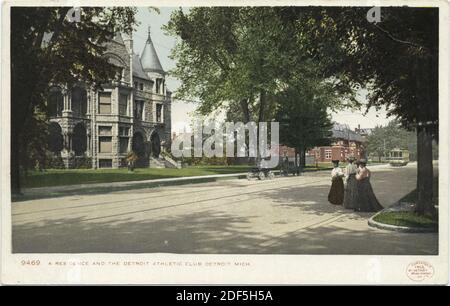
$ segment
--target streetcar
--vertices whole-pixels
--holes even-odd
[[[406,166],[410,160],[409,159],[409,150],[405,149],[403,149],[395,148],[389,152],[388,161],[391,166]]]

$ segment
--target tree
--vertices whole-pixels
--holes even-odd
[[[366,149],[368,154],[375,154],[381,162],[381,157],[387,157],[390,151],[396,148],[404,149],[408,149],[411,153],[410,158],[413,159],[414,157],[414,151],[416,151],[417,144],[414,131],[409,131],[402,127],[400,123],[396,120],[392,120],[385,126],[376,126],[367,138],[367,145]]]
[[[381,158],[386,156],[385,129],[381,126],[377,125],[372,131],[368,137],[367,136],[366,151],[367,155],[375,155],[378,157],[378,161],[381,162]]]
[[[433,214],[432,193],[433,172],[432,161],[432,139],[438,139],[438,64],[439,12],[437,8],[422,8],[400,7],[382,8],[382,22],[373,24],[366,19],[368,7],[353,8],[307,8],[290,7],[280,10],[285,22],[296,26],[298,32],[302,33],[303,40],[297,43],[308,46],[311,56],[326,64],[327,68],[324,73],[331,76],[338,76],[340,82],[346,84],[354,83],[369,87],[370,91],[368,107],[388,107],[390,115],[397,117],[406,128],[417,130],[417,151],[418,167],[417,180],[418,198],[416,210],[419,214]]]
[[[24,168],[34,133],[28,133],[28,131],[37,129],[37,124],[43,120],[34,114],[48,112],[47,101],[48,90],[51,84],[73,84],[80,81],[96,87],[115,78],[118,69],[108,62],[107,58],[102,56],[105,49],[105,42],[113,37],[116,32],[125,32],[130,33],[136,23],[135,16],[135,9],[124,7],[107,8],[103,7],[83,7],[80,11],[80,21],[66,17],[71,11],[71,7],[12,7],[11,12],[11,176],[12,192],[20,193],[20,173]]]
[[[297,44],[295,37],[301,38],[301,33],[294,32],[296,26],[283,23],[279,8],[273,7],[192,7],[187,14],[181,9],[173,13],[166,29],[168,33],[180,39],[173,51],[172,58],[177,60],[177,66],[171,73],[181,80],[182,84],[175,96],[182,99],[199,99],[198,111],[203,114],[208,114],[220,108],[228,110],[228,118],[238,118],[244,122],[253,121],[258,122],[274,120],[277,103],[277,94],[296,84],[303,77],[313,78],[321,83],[325,78],[321,77],[320,62],[311,63],[311,58],[306,52],[299,57],[299,52],[306,50]],[[332,79],[328,79],[328,90],[342,98],[336,106],[353,97],[353,91]]]
[[[296,154],[300,155],[300,166],[305,166],[305,154],[307,150],[316,146],[327,145],[329,144],[331,137],[332,122],[327,111],[328,107],[338,103],[334,100],[337,98],[330,89],[332,89],[329,83],[322,81],[311,76],[302,78],[296,86],[291,86],[277,95],[278,101],[275,120],[280,122],[280,143],[296,149]]]

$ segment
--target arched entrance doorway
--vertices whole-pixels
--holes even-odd
[[[73,133],[72,144],[72,148],[76,156],[82,156],[86,152],[87,146],[87,136],[86,129],[82,123],[78,123],[74,128]]]
[[[152,156],[158,158],[161,152],[161,142],[159,136],[157,132],[154,132],[151,136],[151,140],[150,138],[151,144],[151,152]]]
[[[137,132],[133,134],[132,147],[133,152],[138,156],[138,160],[136,162],[136,167],[146,167],[148,164],[148,160],[146,152],[146,148],[144,139],[145,139],[141,132]]]

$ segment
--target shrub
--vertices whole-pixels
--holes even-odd
[[[45,163],[45,168],[48,169],[64,169],[66,168],[62,158],[60,154],[56,154],[51,152],[47,152],[47,157]]]
[[[91,158],[86,156],[81,156],[83,157],[74,157],[73,160],[73,168],[78,169],[88,169],[92,168],[92,160]]]

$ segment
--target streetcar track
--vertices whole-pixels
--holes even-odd
[[[61,210],[73,209],[87,207],[93,207],[114,204],[123,203],[121,202],[140,201],[168,197],[180,195],[186,193],[185,190],[178,192],[166,192],[163,194],[159,194],[131,199],[126,199],[114,201],[110,201],[96,202],[86,204],[71,206],[61,207],[49,209],[36,210],[28,212],[12,213],[12,216],[18,216],[35,214],[39,213],[56,211]],[[218,186],[216,187],[208,188],[208,190],[202,190],[192,191],[188,194],[208,192],[223,189],[225,188],[222,186]],[[256,187],[260,185],[248,185],[247,187]],[[136,205],[141,205],[139,204],[133,204]]]
[[[186,203],[182,203],[171,205],[167,205],[140,210],[129,211],[122,213],[84,219],[81,221],[88,221],[106,218],[112,217],[116,217],[120,216],[129,215],[146,212],[172,208],[177,207],[212,201],[219,201],[225,199],[258,193],[270,191],[279,190],[280,186],[276,188],[273,188],[261,190],[257,190],[244,193],[232,194],[227,195],[219,197],[209,198],[201,200],[191,201]],[[322,180],[316,180],[302,186],[307,186],[311,184],[314,184]],[[78,212],[76,214],[80,214],[92,211],[92,209]],[[15,220],[15,222],[19,222],[23,223],[29,220],[23,219],[21,220]],[[145,205],[149,203],[144,202],[134,205]],[[119,209],[124,206],[117,206],[119,207],[114,207],[114,209]],[[285,187],[289,187],[291,185],[287,185],[281,187],[281,188]],[[228,203],[224,203],[217,206],[225,205]],[[265,195],[262,196],[257,198],[265,197]]]

